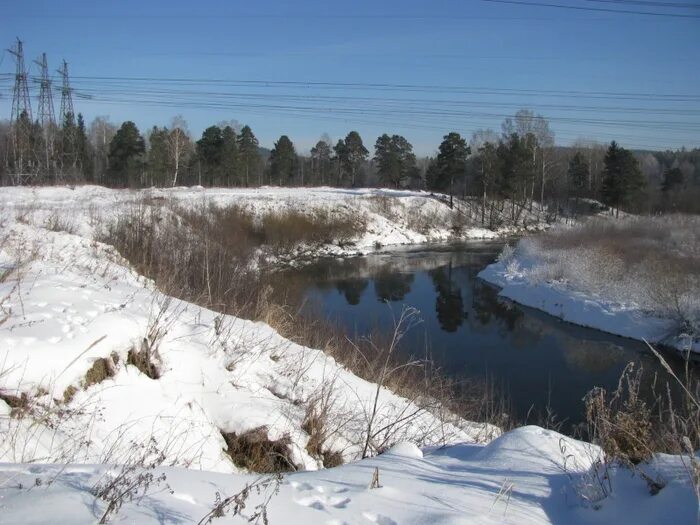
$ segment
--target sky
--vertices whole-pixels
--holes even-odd
[[[352,129],[360,132],[369,150],[380,133],[405,135],[419,155],[434,154],[444,134],[454,130],[468,137],[478,128],[491,128],[498,132],[504,118],[525,107],[548,118],[558,144],[568,145],[581,138],[607,142],[613,139],[632,149],[658,149],[700,146],[700,3],[664,0],[495,1],[491,0],[317,1],[192,1],[166,0],[105,2],[1,1],[0,47],[11,49],[17,36],[23,41],[31,78],[39,74],[33,60],[46,51],[55,89],[61,84],[56,70],[64,58],[68,62],[75,112],[82,112],[88,124],[97,115],[106,115],[116,124],[132,119],[143,132],[182,114],[195,138],[209,125],[230,121],[250,125],[263,146],[271,147],[281,134],[287,134],[303,154],[326,132],[334,142]],[[13,55],[0,52],[0,119],[10,118],[15,66]],[[31,81],[32,109],[37,112],[38,85]],[[57,115],[60,107],[60,93],[53,95]]]

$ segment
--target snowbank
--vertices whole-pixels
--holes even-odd
[[[616,301],[606,298],[605,294],[577,289],[567,279],[547,276],[552,270],[530,246],[522,246],[522,241],[513,252],[503,254],[501,259],[487,267],[478,274],[480,278],[501,288],[499,295],[523,305],[541,310],[564,321],[628,338],[662,344],[684,351],[700,352],[700,342],[682,334],[678,321],[667,317],[661,317],[641,308],[637,303]],[[586,261],[595,265],[597,261]]]
[[[637,525],[663,523],[686,524],[696,523],[697,504],[682,463],[678,457],[661,456],[642,468],[652,477],[665,479],[666,485],[655,497],[650,494],[642,477],[627,470],[612,468],[609,473],[613,496],[597,501],[586,501],[594,492],[592,461],[599,452],[591,446],[536,427],[524,427],[505,434],[488,445],[458,445],[437,449],[427,449],[425,455],[388,454],[325,471],[289,474],[282,479],[278,492],[274,493],[274,484],[260,493],[252,492],[241,515],[218,518],[212,523],[245,523],[268,496],[267,517],[272,525],[282,523],[291,525],[361,523],[386,525],[435,523],[442,524],[604,524]],[[108,504],[92,496],[90,489],[101,480],[121,473],[118,467],[79,465],[58,466],[18,464],[0,464],[1,520],[6,523],[44,523],[48,521],[67,524],[96,523]],[[165,481],[151,487],[145,498],[126,501],[112,522],[137,523],[196,523],[212,509],[217,491],[224,499],[258,478],[251,476],[218,474],[173,468],[158,468],[153,471],[155,477],[165,474]],[[376,468],[379,475],[379,488],[369,489]]]

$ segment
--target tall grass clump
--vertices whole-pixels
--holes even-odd
[[[577,290],[596,295],[607,300],[633,305],[654,315],[673,319],[678,322],[679,332],[696,336],[700,335],[700,217],[680,215],[668,215],[656,217],[638,217],[617,221],[597,219],[569,229],[558,229],[521,241],[518,246],[519,258],[533,263],[522,270],[532,282],[560,281]]]

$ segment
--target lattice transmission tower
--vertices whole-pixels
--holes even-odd
[[[28,83],[28,75],[25,67],[23,43],[18,37],[15,47],[7,51],[16,58],[16,70],[13,94],[12,111],[10,121],[11,129],[12,151],[11,173],[15,184],[21,184],[27,173],[27,169],[31,166],[32,156],[30,135],[33,121]]]

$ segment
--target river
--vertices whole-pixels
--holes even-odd
[[[569,432],[584,419],[584,395],[596,385],[613,391],[625,366],[630,362],[643,367],[648,384],[657,375],[665,380],[667,374],[655,358],[642,343],[567,323],[537,310],[521,306],[498,297],[498,289],[477,278],[479,271],[495,260],[503,245],[503,241],[481,241],[455,245],[425,246],[366,256],[343,259],[322,259],[302,268],[285,272],[278,282],[305,302],[307,314],[320,315],[339,324],[352,336],[364,336],[376,329],[387,331],[392,328],[394,319],[405,305],[418,308],[421,321],[402,341],[401,351],[407,359],[412,355],[425,356],[427,350],[436,364],[453,379],[488,380],[506,395],[515,418],[520,422],[538,423],[549,407]],[[675,354],[667,354],[674,369],[683,365]]]

